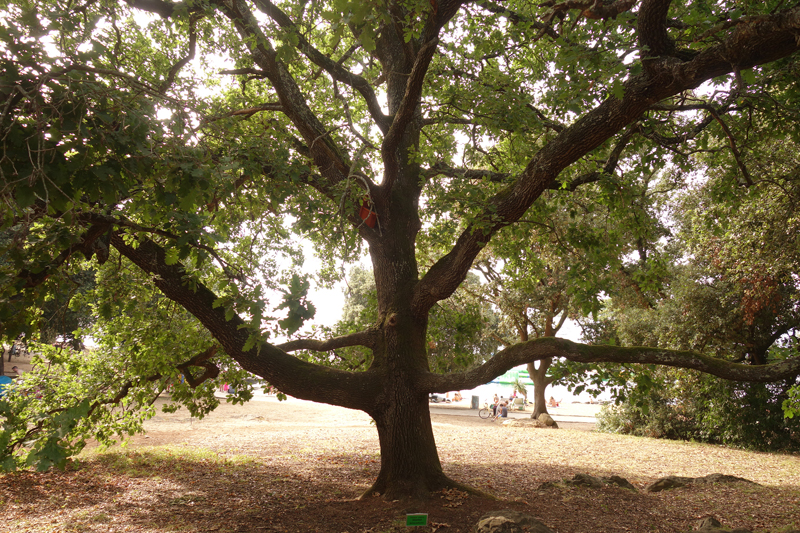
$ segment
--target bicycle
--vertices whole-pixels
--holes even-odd
[[[488,404],[484,404],[483,408],[479,410],[479,417],[483,419],[486,419],[494,416],[493,410],[490,408]]]

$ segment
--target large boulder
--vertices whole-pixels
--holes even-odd
[[[557,428],[558,426],[556,422],[549,414],[545,413],[541,413],[538,418],[538,420],[548,426]]]
[[[501,510],[488,513],[481,517],[476,525],[473,529],[473,533],[556,533],[534,517],[524,513],[512,510]]]

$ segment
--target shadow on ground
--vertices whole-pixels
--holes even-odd
[[[574,473],[563,467],[543,467],[529,476],[515,464],[453,466],[451,475],[506,498],[500,501],[475,497],[456,491],[437,493],[428,503],[412,505],[372,498],[362,501],[353,500],[369,486],[379,470],[376,456],[364,453],[327,453],[303,459],[300,455],[279,464],[249,456],[226,456],[197,448],[163,447],[97,454],[72,465],[66,472],[22,473],[0,476],[0,531],[202,531],[365,532],[407,532],[404,521],[407,512],[428,512],[431,527],[419,531],[467,532],[486,511],[511,508],[531,513],[560,533],[602,531],[644,531],[669,532],[689,530],[697,519],[710,514],[732,525],[751,528],[775,528],[792,525],[791,516],[800,516],[800,494],[775,488],[751,486],[698,486],[667,493],[647,494],[611,487],[599,490],[558,485],[543,490],[531,478],[557,480]],[[609,475],[613,473],[598,469],[592,475]]]

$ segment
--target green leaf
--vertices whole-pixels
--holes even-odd
[[[15,190],[15,195],[17,203],[22,209],[31,205],[35,202],[35,194],[33,188],[25,185],[18,185]]]
[[[178,248],[170,248],[166,250],[165,259],[165,263],[168,265],[176,265],[179,261],[178,252]]]
[[[374,35],[371,31],[365,31],[360,35],[359,39],[365,50],[371,52],[375,50],[376,46]]]

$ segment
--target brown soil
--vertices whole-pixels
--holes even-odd
[[[388,502],[375,497],[362,501],[355,500],[376,477],[380,460],[376,430],[365,413],[296,400],[280,403],[271,398],[241,406],[224,405],[203,420],[192,420],[184,410],[174,414],[160,413],[147,424],[147,434],[134,437],[125,448],[88,452],[66,472],[22,473],[0,476],[0,531],[19,532],[116,531],[158,532],[165,531],[378,533],[399,532],[467,533],[484,512],[510,508],[530,513],[560,533],[643,531],[671,532],[691,530],[697,520],[711,514],[729,526],[776,533],[800,527],[800,458],[791,455],[750,453],[713,446],[608,435],[573,429],[548,430],[505,426],[473,416],[431,415],[445,472],[451,477],[496,496],[498,500],[449,491],[436,494],[428,503]],[[541,485],[585,472],[596,476],[621,475],[640,488],[665,475],[701,476],[716,472],[734,475],[762,484],[697,485],[653,494],[608,487],[599,490],[561,485],[540,489]],[[406,528],[407,512],[428,512],[429,527]]]

